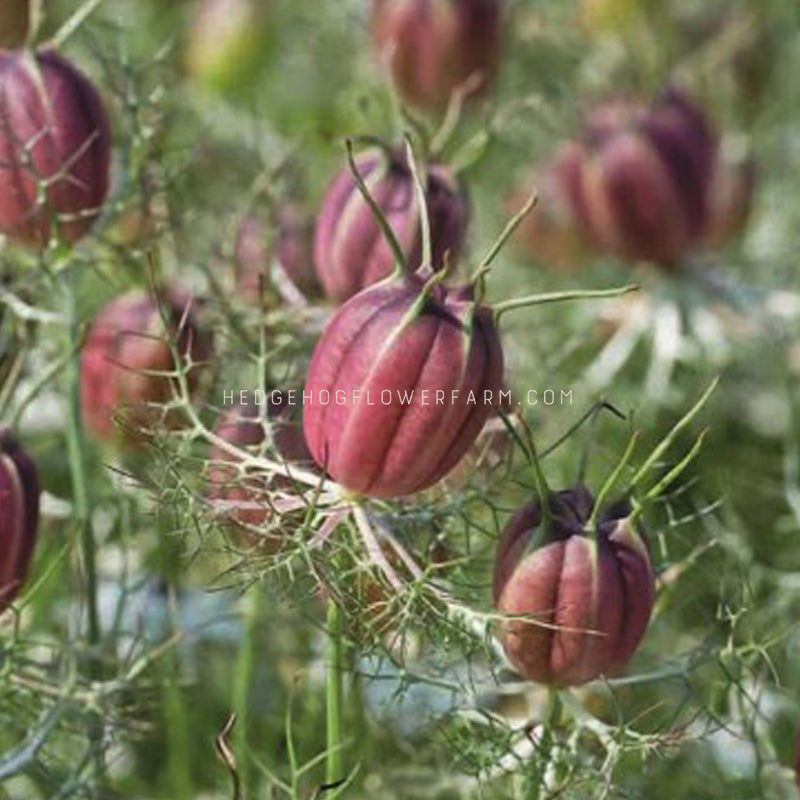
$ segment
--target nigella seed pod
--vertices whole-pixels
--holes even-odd
[[[267,394],[267,403],[258,404],[254,397],[235,404],[221,419],[213,431],[218,438],[242,450],[258,451],[269,439],[272,444],[272,459],[292,464],[304,464],[312,460],[305,443],[297,407],[293,406],[294,393],[276,390]],[[267,496],[270,486],[289,485],[289,480],[278,476],[270,480],[261,474],[251,475],[242,470],[239,457],[216,444],[209,451],[210,467],[208,478],[210,500],[227,502],[232,507],[225,519],[239,529],[258,528],[268,521],[272,512]],[[245,539],[250,544],[266,544],[261,538]],[[277,543],[271,539],[267,543],[272,546]]]
[[[621,671],[637,648],[650,620],[655,594],[655,580],[645,540],[630,521],[627,501],[610,505],[599,514],[595,530],[584,530],[595,505],[591,494],[581,485],[574,488],[548,494],[549,522],[546,530],[542,530],[542,513],[538,498],[522,507],[507,524],[497,552],[494,575],[494,601],[499,612],[506,617],[501,634],[504,649],[514,667],[527,678],[545,684],[565,686],[580,685],[597,677]]]
[[[313,353],[305,389],[304,428],[307,443],[316,462],[340,485],[353,492],[371,496],[400,496],[427,489],[447,474],[470,448],[499,400],[503,382],[503,355],[492,311],[474,301],[471,288],[449,289],[441,285],[425,285],[421,277],[408,275],[373,286],[352,298],[329,321]]]
[[[172,286],[158,298],[147,291],[134,290],[111,301],[95,319],[81,354],[81,397],[83,418],[86,425],[99,439],[131,444],[139,442],[154,425],[177,425],[176,414],[165,414],[159,406],[175,398],[175,376],[178,369],[187,370],[186,379],[191,391],[196,387],[200,370],[212,354],[211,336],[200,327],[196,317],[196,302],[183,290]],[[179,365],[174,362],[171,340],[181,357]],[[124,423],[119,429],[115,424],[115,415]]]
[[[54,50],[41,50],[35,53],[24,50],[0,52],[0,231],[16,241],[44,246],[52,235],[73,243],[86,234],[101,211],[109,187],[110,144],[109,123],[101,100],[90,80]]]
[[[24,582],[33,551],[38,527],[40,490],[35,465],[15,441],[8,430],[0,428],[0,613],[7,609],[19,592]]]
[[[537,191],[537,204],[520,224],[516,236],[521,251],[543,265],[569,271],[577,268],[587,260],[591,249],[574,214],[574,200],[583,154],[582,148],[576,142],[567,142],[560,147],[551,161],[543,165],[538,169],[533,181]],[[516,192],[509,204],[509,209],[517,210],[531,193],[527,186],[524,191]]]
[[[390,275],[395,267],[394,257],[369,206],[363,197],[350,170],[345,168],[332,182],[324,198],[315,229],[314,262],[318,277],[327,295],[336,302],[343,302],[364,288]],[[373,149],[360,154],[356,160],[356,168],[395,234],[411,271],[420,266],[422,246],[420,217],[413,177],[404,153]],[[446,257],[455,265],[463,247],[470,215],[465,189],[447,168],[440,164],[429,164],[426,170],[426,195],[431,231],[433,268],[441,269]]]
[[[319,290],[313,265],[313,223],[307,213],[299,206],[293,203],[286,203],[275,211],[275,236],[273,244],[274,257],[272,266],[302,294],[311,295]],[[261,283],[270,270],[270,257],[267,232],[261,219],[256,214],[247,214],[239,228],[235,247],[236,269],[236,286],[238,295],[250,303],[257,304],[261,293]]]
[[[375,0],[372,21],[372,37],[378,57],[387,61],[394,82],[401,96],[411,105],[426,111],[439,112],[446,107],[454,91],[471,79],[475,80],[477,89],[486,88],[496,71],[500,47],[501,21],[501,6],[499,0]]]
[[[700,239],[709,216],[707,197],[716,157],[717,139],[703,113],[679,91],[670,88],[648,108],[624,101],[610,101],[593,110],[588,117],[580,143],[585,151],[573,202],[576,215],[592,240],[602,248],[625,258],[649,260],[671,266]]]

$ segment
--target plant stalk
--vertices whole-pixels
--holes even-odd
[[[342,746],[343,738],[343,640],[342,617],[341,610],[334,599],[328,600],[327,618],[328,649],[327,668],[326,706],[327,738],[326,783],[330,785],[335,784],[344,777]]]

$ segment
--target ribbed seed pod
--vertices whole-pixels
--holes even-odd
[[[165,418],[158,406],[174,397],[172,373],[177,369],[169,343],[170,338],[174,342],[183,362],[190,358],[194,367],[187,372],[190,389],[197,383],[200,367],[212,356],[211,336],[199,327],[190,294],[172,286],[163,295],[164,310],[169,324],[165,327],[157,298],[145,291],[134,290],[111,301],[95,319],[81,355],[81,393],[83,418],[86,425],[98,438],[133,444],[154,425],[178,423],[176,419]],[[115,426],[114,417],[117,413],[124,422],[122,428]]]
[[[557,151],[552,159],[539,167],[532,182],[537,191],[537,204],[519,226],[516,237],[523,253],[546,266],[566,270],[576,269],[588,260],[590,249],[589,244],[575,215],[574,200],[583,154],[582,148],[576,142],[566,142]],[[515,194],[508,206],[515,212],[530,195],[530,186]]]
[[[0,614],[6,609],[22,589],[33,552],[38,528],[40,490],[35,465],[18,445],[7,429],[0,429]]]
[[[327,295],[336,302],[343,302],[364,288],[390,275],[395,265],[392,251],[382,235],[373,213],[361,194],[349,169],[344,169],[332,182],[325,196],[316,225],[314,247],[314,262],[318,277]],[[422,242],[419,211],[412,174],[404,154],[373,149],[360,154],[356,160],[357,170],[394,232],[412,271],[420,266]],[[455,264],[461,254],[469,219],[469,205],[464,189],[447,168],[438,163],[427,166],[426,196],[430,221],[434,269],[442,268],[447,253],[451,264]]]
[[[86,234],[101,211],[109,187],[110,144],[109,123],[100,98],[89,79],[53,50],[27,51],[0,52],[0,231],[13,239],[30,244],[44,245],[56,233],[66,241],[75,242]]]
[[[702,112],[678,90],[668,90],[649,108],[622,101],[612,101],[598,107],[588,116],[580,142],[585,151],[573,201],[576,216],[594,242],[602,248],[626,258],[650,260],[670,266],[700,239],[707,223],[709,186],[713,173],[717,147],[716,137]]]
[[[708,218],[703,234],[703,244],[708,247],[720,247],[741,233],[747,222],[751,210],[756,179],[756,170],[754,160],[749,153],[729,154],[725,149],[721,149],[709,188],[708,203]]]
[[[523,676],[540,683],[563,686],[578,685],[622,670],[641,642],[651,615],[655,593],[655,580],[645,540],[628,520],[629,508],[627,502],[616,503],[603,510],[594,531],[585,531],[595,501],[583,485],[549,495],[550,516],[548,529],[543,531],[540,504],[536,499],[519,510],[506,525],[496,557],[494,579],[494,598],[498,612],[509,618],[502,624],[502,643],[511,662]]]
[[[313,353],[304,394],[304,428],[307,444],[317,463],[339,484],[349,490],[371,496],[399,496],[427,489],[447,474],[471,446],[498,402],[503,384],[503,354],[491,310],[474,302],[470,288],[448,289],[441,285],[425,288],[419,276],[405,276],[370,287],[347,302],[329,322]]]
[[[481,88],[487,86],[496,72],[500,48],[501,20],[501,3],[497,0],[374,0],[372,30],[374,45],[379,58],[388,60],[392,78],[401,96],[411,105],[424,110],[439,112],[446,107],[454,91],[474,75]]]
[[[306,446],[298,413],[300,406],[290,404],[291,394],[275,390],[269,394],[266,409],[252,397],[231,407],[214,429],[215,435],[240,449],[256,449],[266,441],[268,430],[276,453],[274,459],[299,464],[312,461]],[[213,446],[208,454],[211,464],[208,476],[209,498],[237,505],[226,515],[229,521],[240,528],[259,527],[269,521],[272,511],[266,497],[271,482],[262,475],[248,474],[241,469],[236,456],[219,446]],[[278,545],[276,540],[254,537],[246,541],[250,544]],[[272,480],[272,486],[287,485],[289,481],[278,476]],[[300,400],[302,395],[299,391],[297,396]]]

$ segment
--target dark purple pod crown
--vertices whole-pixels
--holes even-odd
[[[153,405],[168,403],[174,396],[172,375],[180,365],[176,365],[170,345],[171,339],[185,363],[190,359],[193,366],[186,375],[190,390],[196,385],[200,370],[210,358],[212,350],[211,336],[198,324],[195,304],[188,293],[177,287],[171,287],[163,295],[167,326],[156,298],[147,291],[134,290],[115,299],[105,306],[95,320],[81,354],[81,398],[83,419],[87,427],[100,439],[113,440],[119,438],[129,444],[137,442],[135,431],[148,429],[151,423],[168,422]],[[115,426],[114,416],[121,411],[128,425],[122,430]]]
[[[18,594],[23,585],[34,548],[38,526],[40,492],[36,468],[31,460],[18,445],[7,429],[0,429],[0,613],[6,609]]]
[[[330,184],[320,210],[315,231],[314,262],[318,277],[327,295],[336,302],[344,302],[362,289],[390,275],[396,267],[393,254],[349,169],[344,169]],[[373,149],[360,154],[356,160],[357,169],[376,203],[392,228],[412,271],[419,267],[422,256],[421,224],[412,172],[403,153]],[[463,247],[469,219],[469,205],[464,189],[448,169],[439,163],[427,166],[426,195],[431,229],[433,268],[438,269],[443,266],[446,253],[452,265],[456,262]]]
[[[593,109],[586,120],[580,142],[584,152],[581,168],[573,192],[573,203],[577,217],[590,238],[602,248],[626,258],[650,260],[666,265],[673,264],[700,239],[707,223],[709,190],[717,151],[717,140],[705,115],[681,92],[670,88],[648,108],[623,100],[609,101]]]
[[[340,485],[353,492],[371,496],[400,496],[427,489],[447,474],[471,446],[499,400],[503,383],[503,355],[492,312],[472,299],[469,289],[449,289],[441,285],[426,289],[418,276],[404,276],[369,288],[352,298],[330,319],[312,356],[304,397],[304,433],[314,460]]]
[[[73,242],[85,235],[101,211],[109,186],[110,140],[108,120],[99,96],[89,79],[53,50],[30,51],[17,50],[0,53],[0,231],[19,242],[43,245],[57,232],[61,238]]]
[[[613,674],[623,668],[637,648],[649,622],[655,595],[655,580],[645,540],[628,519],[630,511],[627,501],[611,504],[600,513],[595,531],[584,530],[595,503],[590,493],[581,485],[548,495],[550,518],[546,531],[542,527],[542,513],[537,499],[520,508],[505,527],[496,557],[494,575],[494,599],[498,612],[509,618],[503,624],[501,638],[509,660],[522,675],[537,682],[554,685],[579,685],[602,675]]]
[[[494,76],[499,58],[501,26],[501,3],[497,0],[374,0],[372,27],[373,42],[378,57],[388,61],[392,78],[401,96],[411,105],[424,110],[439,112],[446,107],[454,91],[469,79],[475,79],[478,88],[485,88]]]

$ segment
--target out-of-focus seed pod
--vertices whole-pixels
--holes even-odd
[[[583,485],[549,495],[550,520],[547,530],[542,530],[542,515],[538,499],[527,504],[514,515],[505,528],[495,560],[494,597],[498,611],[508,618],[502,626],[502,642],[511,663],[523,676],[541,683],[566,686],[578,685],[622,669],[636,650],[648,625],[655,597],[655,579],[645,541],[628,519],[630,509],[626,501],[611,505],[600,514],[595,530],[585,531],[595,501]]]
[[[253,396],[233,406],[221,419],[214,431],[217,437],[240,449],[257,449],[271,439],[272,446],[270,458],[292,464],[304,464],[312,460],[306,446],[299,417],[300,406],[293,404],[296,394],[275,390],[268,395],[265,403],[259,404]],[[243,534],[246,544],[264,546],[269,550],[277,549],[281,542],[274,537],[250,535],[248,529],[262,527],[272,517],[272,508],[269,502],[269,490],[289,485],[291,479],[278,477],[271,480],[260,473],[253,474],[243,470],[238,457],[220,446],[213,446],[208,454],[211,464],[208,477],[210,499],[231,504],[225,518]]]
[[[309,215],[297,204],[288,203],[278,208],[275,214],[275,233],[273,266],[277,269],[304,295],[312,295],[319,290],[313,263],[313,223]],[[248,214],[242,222],[238,232],[235,251],[236,261],[236,282],[237,294],[249,303],[256,304],[260,297],[262,280],[270,271],[270,254],[267,242],[268,238],[263,221],[254,214]]]
[[[708,247],[720,247],[741,233],[747,222],[751,209],[755,184],[756,172],[754,160],[749,153],[733,153],[723,146],[715,165],[714,174],[709,187],[708,204],[708,217],[703,236],[703,244]]]
[[[588,115],[580,143],[585,150],[573,203],[574,212],[589,237],[600,247],[625,258],[649,260],[664,265],[672,265],[701,238],[708,219],[708,190],[713,174],[717,148],[716,136],[704,114],[681,92],[669,88],[649,108],[623,101],[611,101],[596,108]]]
[[[446,107],[454,91],[474,76],[479,87],[486,87],[496,72],[500,48],[501,24],[501,3],[497,0],[374,0],[372,27],[373,41],[378,57],[388,62],[392,78],[401,96],[411,105],[426,111],[439,112]]]
[[[53,50],[27,51],[0,52],[0,231],[13,239],[30,244],[44,245],[54,235],[73,243],[86,234],[101,211],[109,186],[110,140],[108,120],[100,98],[89,79]]]
[[[591,252],[589,245],[574,214],[573,203],[583,155],[582,149],[576,142],[567,142],[560,147],[551,162],[541,166],[532,182],[537,192],[537,204],[518,227],[516,238],[522,252],[544,265],[563,270],[573,270],[585,263]],[[513,195],[508,208],[516,212],[530,195],[530,186]]]
[[[794,768],[795,774],[795,781],[799,791],[800,789],[800,731],[798,731],[795,746]]]
[[[15,441],[7,429],[0,428],[0,613],[7,609],[22,588],[33,552],[38,528],[40,490],[35,465]]]
[[[186,58],[187,68],[191,76],[206,89],[223,94],[238,93],[248,86],[261,66],[269,50],[270,22],[267,4],[261,0],[202,0],[196,5],[189,33],[188,49]]]
[[[336,302],[343,302],[364,288],[390,275],[395,267],[392,251],[382,235],[373,213],[364,199],[350,170],[345,168],[332,182],[325,196],[316,224],[314,247],[314,262],[318,277],[327,295]],[[412,173],[403,154],[375,149],[360,154],[356,160],[357,169],[393,230],[404,252],[409,268],[413,270],[420,266],[422,248],[420,217]],[[457,261],[463,247],[469,220],[469,205],[464,188],[447,168],[440,164],[430,164],[426,171],[426,197],[430,221],[434,269],[443,267],[446,254],[452,265]]]
[[[332,317],[318,342],[309,367],[304,410],[304,431],[309,448],[317,463],[345,489],[369,496],[398,496],[426,490],[450,472],[474,442],[499,400],[503,382],[503,353],[491,310],[473,300],[471,288],[450,289],[440,284],[425,287],[420,275],[405,276],[375,285],[353,297]]]
[[[198,326],[195,301],[182,289],[171,287],[161,294],[159,298],[146,291],[134,290],[111,301],[95,319],[81,355],[81,391],[83,419],[88,429],[100,439],[130,445],[142,441],[152,427],[177,425],[182,417],[179,413],[166,413],[159,406],[173,400],[177,369],[185,370],[190,391],[196,387],[200,370],[212,354],[211,336]],[[171,340],[181,357],[179,365],[174,362]],[[115,425],[115,416],[122,425]]]
[[[23,45],[27,36],[30,24],[30,0],[3,0],[0,4],[0,48],[15,48]]]

